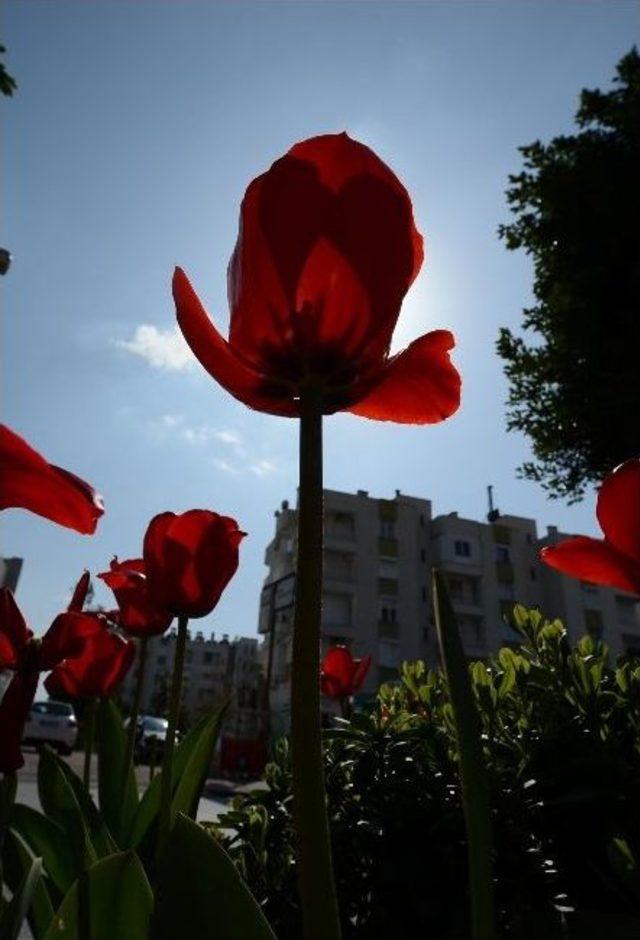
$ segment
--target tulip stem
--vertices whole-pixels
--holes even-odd
[[[303,921],[303,933],[306,940],[340,940],[341,930],[333,874],[324,777],[320,714],[320,648],[323,530],[322,415],[320,394],[312,389],[302,393],[300,407],[300,465],[296,594],[294,623],[291,702],[291,735],[294,818],[297,836],[298,882]]]
[[[122,795],[123,806],[128,776],[134,760],[135,743],[137,735],[137,724],[141,703],[145,677],[147,654],[147,646],[148,638],[145,636],[140,639],[139,649],[138,668],[134,698],[130,714],[127,738],[127,747],[123,764]]]
[[[171,815],[173,759],[177,722],[180,707],[188,621],[188,617],[180,616],[178,620],[178,630],[174,660],[167,733],[165,742],[161,775],[161,795],[156,860],[158,868],[164,854],[172,822]]]
[[[83,780],[85,789],[89,794],[90,786],[91,762],[94,735],[97,701],[97,697],[93,697],[88,700],[85,715],[85,748],[83,774]]]

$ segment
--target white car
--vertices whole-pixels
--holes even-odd
[[[23,743],[35,745],[46,743],[50,745],[60,753],[68,755],[72,753],[78,733],[78,726],[73,707],[70,703],[51,701],[37,702],[33,705],[23,733]]]

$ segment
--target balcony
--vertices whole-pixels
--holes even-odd
[[[398,540],[395,538],[379,536],[378,541],[378,554],[383,557],[394,558],[398,558]]]
[[[378,636],[382,639],[399,639],[399,626],[397,622],[379,621],[378,624]]]

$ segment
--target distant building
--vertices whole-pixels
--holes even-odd
[[[23,559],[18,557],[12,557],[8,558],[0,557],[0,588],[8,588],[15,594],[23,563]]]
[[[241,637],[230,640],[226,634],[218,641],[213,634],[209,639],[199,632],[187,639],[183,680],[182,713],[186,722],[191,724],[212,707],[229,699],[230,705],[225,724],[225,733],[249,738],[257,733],[260,721],[259,707],[260,671],[257,639]],[[147,656],[142,694],[141,712],[161,716],[167,713],[177,636],[174,629],[161,636],[149,638],[147,642]],[[120,701],[127,712],[132,707],[139,668],[139,645],[135,660],[120,689]]]
[[[506,644],[520,640],[509,624],[509,614],[516,602],[541,609],[548,618],[562,617],[572,641],[589,631],[608,642],[613,656],[627,650],[640,652],[640,617],[637,598],[624,592],[574,581],[540,563],[539,547],[563,537],[552,527],[544,540],[538,538],[535,520],[492,512],[491,523],[465,519],[454,513],[432,517],[431,501],[397,493],[393,499],[376,499],[363,490],[354,494],[325,490],[322,650],[337,643],[349,646],[355,657],[370,653],[373,662],[361,693],[372,694],[381,682],[397,678],[400,662],[420,658],[435,664],[438,655],[431,600],[431,571],[436,566],[444,572],[467,656],[481,659]],[[259,616],[259,632],[266,637],[263,658],[267,664],[269,645],[273,646],[270,694],[273,730],[280,731],[288,728],[298,512],[285,501],[276,513],[276,532],[264,555],[268,569]],[[275,588],[290,579],[280,603],[274,604]]]

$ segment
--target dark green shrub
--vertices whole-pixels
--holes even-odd
[[[494,817],[496,890],[502,936],[510,938],[640,938],[640,663],[626,659],[612,667],[605,644],[585,636],[572,650],[561,622],[546,622],[538,612],[515,607],[514,624],[523,639],[519,648],[503,648],[494,659],[469,665],[481,718]],[[465,839],[456,764],[456,744],[445,678],[419,662],[403,665],[400,683],[382,686],[368,715],[360,713],[326,733],[326,775],[336,874],[346,938],[443,939],[468,937]],[[233,810],[220,821],[236,833],[218,832],[281,939],[300,937],[296,894],[288,748],[285,740],[278,743],[267,773],[267,788],[235,798]]]

